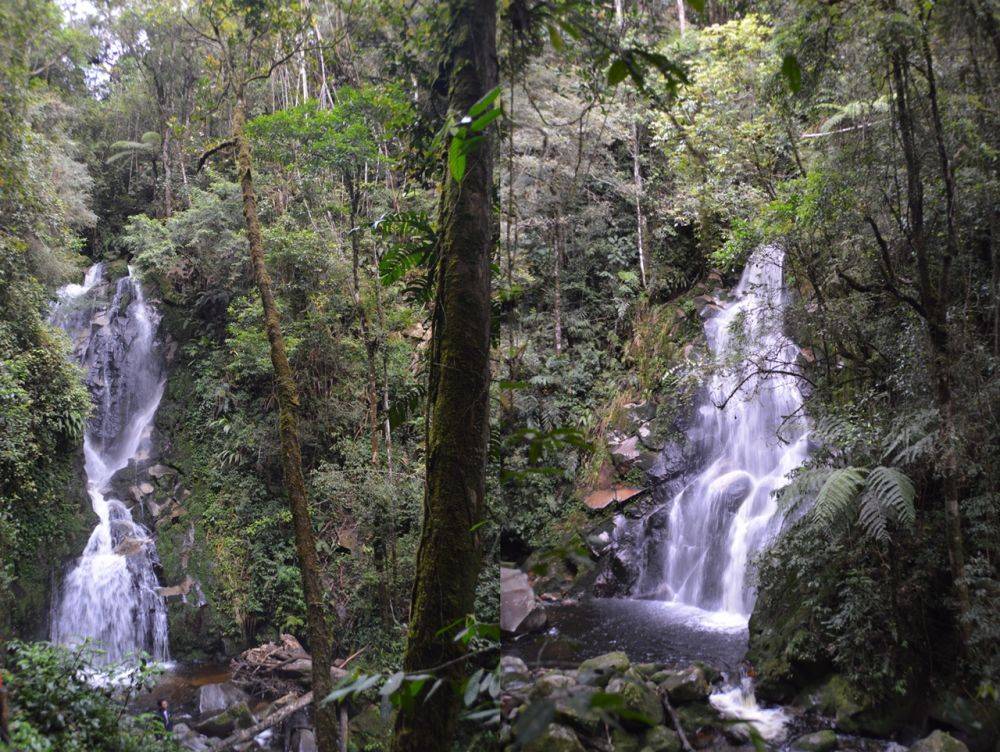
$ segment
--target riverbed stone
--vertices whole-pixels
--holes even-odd
[[[967,746],[947,733],[939,729],[934,731],[926,737],[918,741],[910,747],[910,752],[968,752]]]
[[[501,567],[501,630],[510,633],[520,633],[536,631],[544,627],[547,621],[544,609],[537,602],[535,594],[527,575],[520,570]]]
[[[592,672],[606,676],[622,673],[628,670],[630,663],[627,655],[622,651],[613,651],[583,661],[579,666],[578,670],[580,674],[587,672]]]
[[[181,747],[192,752],[204,752],[211,749],[210,743],[208,738],[199,734],[183,723],[176,723],[172,730],[172,734]]]
[[[721,720],[717,712],[706,702],[694,702],[681,705],[675,709],[680,725],[692,746],[698,749],[711,745],[719,735]]]
[[[550,724],[542,734],[524,747],[525,752],[585,752],[584,748],[577,736],[571,728],[558,724]]]
[[[710,692],[710,686],[703,670],[695,665],[683,670],[670,672],[658,682],[660,689],[666,692],[672,702],[679,704],[705,700]]]
[[[656,691],[649,687],[638,673],[630,670],[625,676],[613,678],[608,684],[607,691],[611,694],[615,694],[621,696],[624,709],[645,719],[645,726],[655,726],[663,723],[663,713],[662,704]],[[643,722],[636,719],[625,718],[622,723],[627,726],[643,725]]]
[[[246,693],[232,682],[222,682],[224,683],[208,684],[200,687],[198,700],[199,714],[203,717],[214,715],[240,702],[249,702]]]
[[[660,725],[653,728],[648,731],[643,742],[641,752],[680,752],[682,746],[679,737],[675,731],[665,726]]]
[[[829,752],[837,748],[838,744],[838,739],[836,733],[830,729],[825,729],[798,737],[791,743],[791,750],[794,752]]]
[[[595,734],[601,729],[602,721],[600,713],[592,707],[592,699],[597,690],[592,687],[578,685],[566,693],[555,699],[555,716],[557,722],[571,727],[584,734]]]
[[[525,662],[520,658],[516,656],[505,655],[501,657],[501,681],[504,688],[510,684],[528,682],[532,676]]]
[[[214,737],[223,738],[228,736],[238,729],[244,729],[254,725],[255,719],[246,702],[239,702],[222,712],[196,724],[195,729],[202,734]]]

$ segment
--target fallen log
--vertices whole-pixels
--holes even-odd
[[[252,740],[255,736],[279,723],[299,710],[309,705],[313,697],[313,692],[309,691],[302,695],[292,702],[267,717],[253,726],[238,732],[225,739],[217,746],[213,748],[216,752],[222,752],[233,748],[240,743]]]

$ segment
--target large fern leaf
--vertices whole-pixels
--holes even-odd
[[[868,533],[877,539],[885,540],[887,536],[885,521],[890,520],[908,527],[915,522],[915,488],[910,478],[897,468],[880,466],[873,469],[868,476],[861,504],[860,518],[862,525]],[[872,521],[872,526],[866,523],[866,519]],[[881,520],[880,524],[875,524],[875,520]]]
[[[857,498],[865,484],[867,473],[865,468],[848,467],[835,470],[828,477],[821,488],[812,512],[813,518],[830,533],[842,530],[853,522]]]

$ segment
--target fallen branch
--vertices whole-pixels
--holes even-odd
[[[662,696],[662,704],[669,714],[675,729],[681,742],[682,746],[686,752],[695,752],[687,738],[676,712],[669,701],[668,693],[664,692]]]
[[[297,699],[264,719],[253,726],[238,732],[223,740],[219,746],[212,748],[217,752],[231,749],[242,742],[249,741],[262,732],[272,727],[299,710],[309,705],[313,697],[313,691],[308,691]]]

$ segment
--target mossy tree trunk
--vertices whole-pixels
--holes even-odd
[[[286,490],[292,515],[294,535],[307,611],[307,625],[312,661],[313,712],[318,750],[322,752],[334,752],[338,747],[338,722],[336,706],[331,703],[323,707],[319,702],[331,692],[332,641],[325,600],[319,574],[320,568],[309,510],[302,464],[297,415],[298,396],[280,325],[280,316],[273,296],[270,277],[265,265],[263,242],[252,175],[250,146],[245,134],[246,104],[240,91],[233,118],[233,139],[236,149],[237,169],[242,192],[244,217],[254,276],[260,294],[274,375],[279,411],[279,425],[282,465]]]
[[[495,241],[493,213],[493,137],[489,135],[470,149],[464,178],[458,183],[445,166],[439,214],[439,240],[428,391],[428,417],[423,529],[417,559],[404,669],[415,673],[454,661],[439,673],[453,686],[440,688],[429,700],[418,699],[413,708],[399,712],[393,752],[433,752],[451,749],[458,707],[455,689],[466,670],[461,659],[463,648],[454,641],[454,631],[445,629],[472,612],[481,556],[476,526],[483,516],[489,421],[490,297],[490,263]],[[496,0],[449,0],[449,116],[456,122],[497,83]]]

